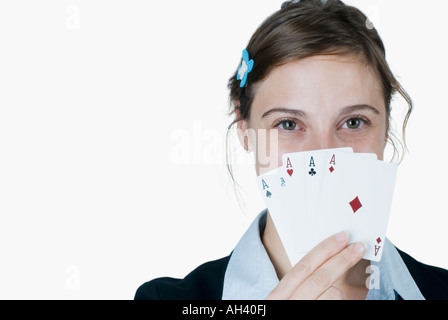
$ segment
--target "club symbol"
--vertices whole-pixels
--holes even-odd
[[[308,173],[312,176],[313,176],[318,173],[313,169],[315,168],[311,168],[311,169]]]

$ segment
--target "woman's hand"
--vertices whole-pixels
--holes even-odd
[[[344,232],[340,232],[324,240],[315,247],[300,260],[281,280],[275,289],[268,295],[267,299],[338,299],[343,299],[344,295],[342,291],[332,285],[361,259],[365,252],[366,248],[363,243],[354,243],[348,246],[348,235]]]

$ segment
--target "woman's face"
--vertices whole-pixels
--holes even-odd
[[[337,56],[314,56],[286,64],[273,69],[266,79],[256,84],[250,119],[239,123],[240,138],[248,137],[249,149],[256,153],[256,170],[258,175],[280,166],[282,154],[301,151],[346,147],[352,147],[354,152],[377,153],[378,159],[382,159],[387,137],[387,127],[386,112],[381,88],[372,70],[361,62],[352,58]]]

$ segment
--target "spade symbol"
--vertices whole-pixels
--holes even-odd
[[[272,194],[271,193],[269,190],[267,190],[266,195],[266,197],[270,198]]]

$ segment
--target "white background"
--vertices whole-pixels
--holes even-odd
[[[279,8],[282,1],[239,0],[225,1],[95,1],[2,1],[0,5],[0,298],[51,299],[132,299],[139,284],[159,276],[182,277],[201,263],[228,255],[253,219],[265,207],[255,185],[253,168],[233,135],[236,177],[242,188],[243,203],[237,203],[225,166],[225,132],[232,119],[227,116],[227,80],[238,66],[242,52],[255,29],[267,16]],[[447,121],[448,117],[446,15],[448,4],[444,1],[352,1],[346,2],[356,5],[370,17],[384,40],[391,68],[413,99],[416,106],[408,126],[407,140],[410,152],[400,166],[388,234],[393,243],[422,262],[448,268],[447,242],[448,210],[446,204],[448,189]],[[403,102],[398,100],[393,104],[399,115],[403,112]]]

